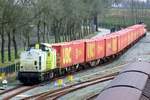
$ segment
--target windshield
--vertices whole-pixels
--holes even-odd
[[[32,49],[39,49],[43,51],[49,51],[49,48],[46,46],[42,44],[33,44],[29,46],[27,50],[28,51],[30,51]]]

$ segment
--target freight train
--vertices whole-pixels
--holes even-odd
[[[115,57],[119,55],[123,52],[130,47],[146,34],[146,29],[144,24],[135,24],[137,25],[130,26],[126,28],[116,32],[114,32],[104,36],[100,36],[94,37],[90,39],[85,39],[77,40],[69,42],[56,43],[52,44],[44,43],[36,44],[31,46],[25,51],[21,53],[20,58],[20,70],[18,73],[18,79],[24,84],[33,84],[49,80],[55,77],[63,75],[67,73],[70,73],[80,69],[84,67],[85,69],[85,65],[92,67],[99,64],[99,63],[105,59],[115,58]]]

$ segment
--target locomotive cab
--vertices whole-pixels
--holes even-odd
[[[25,51],[21,53],[20,60],[20,71],[24,71],[24,72],[28,71],[33,72],[39,72],[43,70],[45,66],[43,65],[45,65],[43,61],[46,55],[46,52],[43,52],[43,50],[39,48],[35,47],[33,45],[31,46]]]
[[[32,78],[36,78],[36,82],[37,80],[41,80],[42,82],[41,76],[42,78],[42,75],[48,71],[53,70],[55,67],[56,69],[56,53],[55,49],[54,49],[47,45],[43,43],[39,44],[32,45],[25,51],[21,53],[20,58],[20,71],[18,73],[18,78],[22,83],[26,83],[23,81],[27,80],[30,81],[34,79]]]

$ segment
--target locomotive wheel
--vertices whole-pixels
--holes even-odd
[[[41,73],[39,79],[41,82],[45,80],[43,73]]]
[[[49,77],[51,80],[54,76],[54,73],[52,72],[49,73]]]

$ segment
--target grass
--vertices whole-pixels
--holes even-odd
[[[131,9],[117,8],[113,8],[108,10],[110,11],[106,14],[110,16],[116,15],[120,16],[118,15],[124,15],[126,13],[130,14],[129,13],[131,14]],[[150,9],[139,9],[135,10],[135,8],[134,11],[136,11],[139,15],[141,12],[144,13],[146,16],[147,17],[149,17],[150,15]],[[127,14],[126,16],[128,16]],[[145,13],[146,13],[147,14],[145,14]]]
[[[129,9],[115,9],[117,8],[113,9],[115,8],[109,10],[109,12],[104,16],[106,17],[100,17],[100,19],[103,19],[99,22],[104,23],[111,26],[116,25],[123,26],[127,26],[132,25],[136,22],[135,21],[136,18],[133,18],[131,14],[131,10]],[[143,21],[141,22],[143,22],[147,25],[149,30],[150,30],[150,16],[149,18],[150,14],[150,10],[148,9],[143,9],[146,11],[143,11],[147,14],[144,14],[145,16],[138,18],[137,18],[137,22]],[[140,8],[139,10],[138,8],[138,14],[142,13],[141,12]]]
[[[9,52],[5,51],[4,58],[5,63],[2,63],[0,62],[0,67],[3,67],[8,66],[14,64],[14,63],[19,61],[19,59],[15,59],[14,50],[12,50],[11,53],[11,61],[8,61],[8,53]],[[22,50],[23,52],[23,49],[19,49],[18,52],[19,50],[18,54],[19,56]],[[0,57],[0,61],[1,61],[1,55]]]

